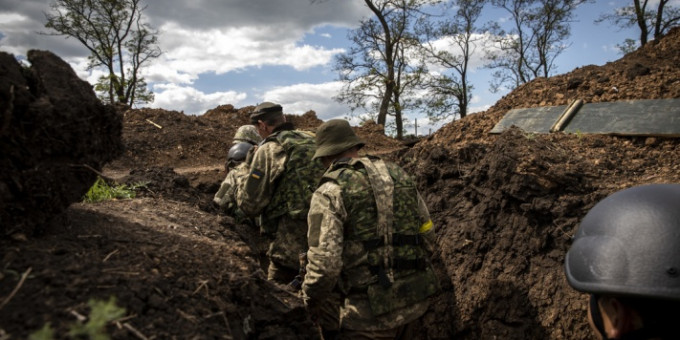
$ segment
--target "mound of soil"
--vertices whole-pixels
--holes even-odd
[[[450,280],[451,289],[445,303],[436,302],[430,316],[432,320],[440,317],[450,321],[454,326],[430,336],[461,339],[584,339],[593,336],[585,320],[586,298],[569,287],[563,274],[563,259],[579,221],[595,203],[613,192],[632,186],[651,183],[680,183],[680,140],[669,138],[622,137],[598,135],[528,134],[514,127],[496,136],[488,133],[507,111],[516,108],[566,104],[573,99],[581,98],[589,102],[641,99],[680,98],[680,55],[675,52],[680,44],[680,29],[675,29],[667,36],[617,61],[601,67],[590,66],[556,77],[535,80],[518,88],[485,112],[472,115],[448,125],[400,156],[407,168],[417,179],[438,230],[440,276]]]
[[[602,66],[587,66],[559,76],[535,80],[508,94],[490,109],[447,125],[431,136],[411,146],[384,136],[382,127],[371,123],[355,129],[367,145],[362,151],[382,155],[403,165],[415,178],[435,222],[438,250],[433,259],[443,290],[433,299],[418,338],[449,339],[583,339],[592,337],[585,318],[586,297],[567,286],[563,271],[563,257],[583,215],[599,200],[620,189],[645,183],[680,182],[680,140],[672,138],[553,134],[528,134],[514,127],[497,136],[488,133],[509,109],[564,104],[578,98],[590,102],[636,99],[680,98],[680,30],[676,30],[615,62]],[[127,311],[125,318],[110,323],[106,330],[114,338],[249,338],[318,338],[298,298],[283,287],[265,281],[263,256],[267,243],[254,226],[240,224],[215,207],[210,200],[224,176],[222,168],[233,134],[240,125],[247,124],[253,105],[239,109],[224,104],[199,116],[187,116],[180,112],[155,109],[128,110],[122,114],[124,154],[106,166],[103,174],[122,183],[145,185],[136,199],[89,204],[76,203],[50,221],[39,222],[45,231],[42,235],[6,232],[0,240],[0,337],[25,338],[49,321],[61,339],[70,325],[89,313],[87,300],[114,297]],[[314,130],[321,122],[312,111],[300,116],[287,115],[299,128]],[[33,205],[26,212],[38,213]]]
[[[80,200],[94,182],[103,165],[118,156],[122,152],[121,121],[112,107],[102,105],[89,84],[78,77],[68,64],[50,52],[33,50],[26,53],[31,66],[27,68],[21,66],[12,55],[0,51],[0,111],[2,115],[0,126],[0,179],[0,230],[3,234],[32,233],[44,223],[67,208],[72,203]]]
[[[75,204],[68,210],[63,223],[51,225],[43,237],[9,246],[3,244],[3,275],[2,296],[6,297],[22,274],[27,277],[19,291],[1,312],[1,329],[17,338],[26,338],[29,333],[49,322],[62,339],[79,315],[88,316],[87,300],[94,299],[107,301],[113,295],[117,300],[117,304],[127,310],[127,317],[108,328],[109,334],[116,339],[147,338],[170,339],[246,339],[250,338],[281,339],[313,338],[315,332],[298,297],[268,281],[258,262],[254,260],[252,251],[231,228],[230,220],[204,212],[185,203],[164,199],[141,198],[93,204]]]

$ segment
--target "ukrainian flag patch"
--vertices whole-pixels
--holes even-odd
[[[251,172],[251,176],[253,179],[257,179],[259,180],[262,176],[263,175],[260,171],[256,170],[254,170]]]

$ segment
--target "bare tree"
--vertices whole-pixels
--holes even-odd
[[[599,23],[607,21],[621,28],[628,28],[637,26],[639,29],[639,45],[644,46],[648,41],[650,36],[656,39],[665,34],[672,28],[680,24],[680,7],[675,7],[670,4],[671,0],[659,0],[655,10],[649,0],[633,0],[631,5],[617,8],[614,13],[602,14],[595,22]],[[619,49],[624,53],[632,52],[637,46],[637,42],[632,39],[626,39],[623,44],[618,45]]]
[[[570,26],[574,11],[578,6],[591,0],[491,0],[492,4],[507,11],[511,15],[512,27],[509,31],[505,31],[496,23],[491,24],[491,31],[496,37],[496,49],[488,52],[487,57],[492,61],[486,66],[495,70],[495,80],[492,84],[492,89],[497,90],[501,85],[509,83],[515,87],[538,77],[548,77],[555,68],[554,61],[566,48],[565,40],[569,37],[571,30]]]
[[[140,6],[140,0],[56,0],[51,6],[51,13],[45,13],[47,22],[45,26],[54,31],[53,35],[61,35],[74,38],[84,45],[90,52],[88,68],[104,67],[109,74],[101,77],[95,87],[97,91],[104,94],[103,99],[111,103],[119,102],[128,105],[140,102],[153,101],[153,94],[147,90],[145,80],[138,75],[143,65],[160,56],[161,52],[157,45],[157,32],[142,20],[142,12],[145,8]]]
[[[479,0],[455,0],[454,4],[457,8],[455,15],[439,23],[428,21],[422,22],[419,26],[423,36],[422,49],[430,62],[449,70],[430,76],[423,86],[428,92],[426,106],[428,115],[431,120],[435,121],[458,115],[461,119],[467,115],[473,87],[468,79],[470,59],[476,47],[474,35],[478,33],[478,29],[475,25],[486,2]],[[444,48],[436,46],[435,42],[444,40],[450,43]]]
[[[349,37],[352,45],[346,53],[336,56],[334,69],[339,72],[340,78],[345,84],[341,92],[336,98],[340,102],[349,104],[352,109],[364,108],[377,110],[377,123],[385,126],[388,114],[395,117],[397,137],[403,137],[403,112],[407,103],[404,99],[419,76],[413,76],[413,72],[422,72],[423,68],[416,61],[417,57],[409,51],[417,41],[413,31],[413,25],[419,15],[425,15],[420,11],[425,5],[438,3],[438,0],[363,0],[373,13],[373,17],[361,21],[360,27],[350,32]]]

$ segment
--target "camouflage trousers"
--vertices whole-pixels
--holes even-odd
[[[285,215],[278,220],[277,232],[273,236],[273,238],[269,245],[267,256],[270,262],[268,275],[268,279],[284,284],[290,283],[298,273],[300,268],[299,254],[307,250],[308,246],[307,241],[307,224],[306,220],[296,220]]]

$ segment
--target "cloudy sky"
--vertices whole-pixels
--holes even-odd
[[[360,19],[372,14],[361,0],[332,0],[328,1],[292,0],[144,0],[147,7],[143,14],[152,26],[159,30],[159,44],[164,54],[145,69],[143,74],[155,94],[155,101],[146,106],[181,111],[187,114],[201,114],[220,105],[231,104],[238,108],[266,101],[281,102],[286,113],[300,114],[313,109],[322,120],[346,117],[350,109],[332,100],[340,88],[337,75],[332,70],[333,56],[348,49],[347,31],[357,26]],[[21,59],[29,49],[50,50],[69,62],[82,78],[94,83],[101,73],[86,71],[88,51],[73,39],[37,34],[44,31],[45,15],[52,0],[2,0],[0,4],[0,51],[10,52]],[[629,0],[599,0],[594,4],[584,5],[578,10],[568,48],[557,60],[557,74],[569,72],[576,67],[592,64],[601,65],[621,57],[615,46],[626,38],[635,38],[636,31],[624,31],[606,24],[593,25],[593,21],[601,14],[628,4]],[[490,71],[478,67],[469,77],[475,87],[471,111],[482,111],[494,104],[504,93],[491,93],[489,89]],[[504,22],[508,15],[498,10],[487,10],[480,21]],[[425,118],[417,116],[420,134],[438,128],[442,124],[430,125]],[[474,57],[476,67],[482,66],[481,57]],[[413,127],[409,127],[407,133],[413,133]]]

